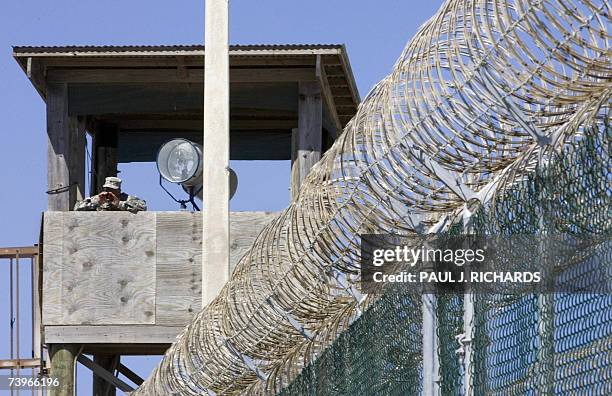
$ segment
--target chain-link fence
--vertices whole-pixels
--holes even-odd
[[[466,395],[465,378],[472,378],[468,391],[475,395],[612,395],[612,294],[581,292],[596,283],[612,283],[612,248],[606,238],[585,257],[573,257],[572,265],[553,264],[556,283],[570,283],[579,291],[572,293],[524,294],[520,295],[474,294],[474,322],[471,340],[472,360],[466,365],[463,353],[466,341],[458,337],[465,332],[463,294],[439,294],[437,300],[437,346],[439,366],[437,381],[442,395]],[[573,235],[610,235],[612,228],[612,129],[609,124],[609,114],[604,112],[600,123],[585,127],[563,151],[540,166],[521,182],[508,189],[472,217],[472,231],[478,234],[498,235],[562,233]],[[417,295],[404,294],[391,290],[381,297],[313,363],[288,387],[281,392],[282,396],[325,395],[416,395],[422,393],[423,378],[421,298]],[[460,226],[449,229],[451,233],[462,230]],[[472,371],[470,376],[465,375],[466,366]]]

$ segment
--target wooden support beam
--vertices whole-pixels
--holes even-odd
[[[202,273],[202,307],[208,305],[218,294],[229,278],[230,267],[229,262],[229,160],[230,156],[229,103],[229,6],[227,0],[206,0],[205,25],[205,40],[206,54],[205,58],[204,117],[203,155],[204,159],[203,174],[203,201],[204,205],[203,216]]]
[[[68,89],[67,84],[47,84],[47,123],[48,145],[48,210],[67,211],[72,209],[76,201],[84,197],[85,175],[85,160],[84,156],[85,144],[85,134],[84,123],[76,117],[68,115]]]
[[[175,83],[180,82],[200,84],[204,82],[204,70],[200,68],[187,68],[177,65],[179,72],[175,69],[141,69],[119,68],[91,69],[52,69],[47,71],[47,83]],[[315,81],[316,77],[314,67],[288,67],[286,68],[249,68],[231,69],[230,74],[230,83],[275,83],[284,82]]]
[[[92,181],[91,185],[93,190],[91,193],[93,195],[101,192],[106,177],[117,176],[118,170],[118,150],[119,128],[115,123],[97,123],[94,139],[93,149],[94,153],[93,158],[93,163]]]
[[[135,384],[139,386],[143,383],[144,383],[144,379],[139,376],[139,375],[135,373],[126,366],[120,363],[119,364],[118,371]]]
[[[51,364],[50,377],[58,379],[59,385],[57,388],[51,388],[50,396],[74,396],[75,394],[76,375],[75,364],[80,347],[75,344],[54,344],[50,346],[50,354]]]
[[[119,389],[124,392],[131,392],[135,390],[135,389],[120,379],[116,377],[111,373],[101,366],[84,355],[79,353],[78,357],[78,361],[93,372],[98,376],[103,379],[109,383],[114,387]]]
[[[313,166],[321,159],[322,139],[322,110],[321,87],[319,83],[304,82],[299,84],[299,103],[298,128],[294,132],[292,152],[292,176],[291,185],[292,199],[296,199],[301,185]]]
[[[109,382],[93,370],[92,395],[95,396],[116,396],[116,388]],[[114,375],[120,364],[120,355],[94,355],[94,359],[93,362],[110,373]]]
[[[338,115],[334,101],[333,95],[330,89],[328,78],[326,74],[325,69],[324,61],[319,54],[316,59],[316,73],[321,89],[327,112],[332,120],[337,133],[340,133],[342,130],[342,125],[338,117]]]

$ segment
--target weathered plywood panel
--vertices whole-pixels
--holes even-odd
[[[93,325],[105,327],[113,325],[135,325],[184,326],[201,307],[201,269],[202,213],[176,212],[143,212],[136,214],[124,212],[46,212],[44,220],[44,253],[43,322],[45,326],[70,326]],[[232,270],[265,225],[275,217],[278,213],[260,212],[231,212],[230,217],[230,266]],[[115,337],[119,343],[125,339]]]
[[[195,313],[201,309],[201,285],[202,279],[201,268],[202,218],[201,213],[177,212],[159,212],[157,216],[157,286],[156,309],[156,323],[162,325],[170,325],[187,324]],[[239,260],[250,247],[259,233],[265,225],[279,214],[271,212],[230,212],[230,271],[232,271]]]
[[[277,212],[230,212],[230,274],[232,273],[237,263],[249,249],[263,228],[270,222],[280,214]]]
[[[126,212],[68,212],[63,214],[63,243],[61,269],[61,278],[57,287],[61,296],[61,316],[44,324],[155,324],[155,262],[156,247],[155,213],[140,213],[136,215]]]
[[[201,309],[201,286],[202,282],[201,269],[202,217],[200,213],[178,212],[158,212],[157,217],[157,264],[156,268],[157,278],[156,323],[161,325],[187,323],[194,313]]]
[[[43,304],[42,315],[43,323],[60,323],[62,318],[61,289],[59,286],[61,283],[62,257],[63,245],[63,212],[45,212],[43,220],[43,260]]]

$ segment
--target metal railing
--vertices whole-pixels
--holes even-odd
[[[6,375],[2,371],[7,370],[11,371],[9,377],[30,377],[34,379],[38,378],[46,373],[41,335],[41,294],[42,282],[41,261],[39,246],[30,246],[26,247],[14,247],[0,248],[0,266],[8,265],[8,296],[0,296],[1,300],[8,297],[8,318],[0,318],[0,323],[8,323],[9,343],[9,354],[8,359],[0,359],[0,375]],[[29,392],[33,395],[42,395],[46,394],[44,387],[29,386],[9,390],[11,396]],[[21,345],[23,332],[31,332],[31,344],[25,348]],[[22,301],[24,291],[31,288],[30,301]],[[24,325],[31,324],[31,329],[27,330]],[[24,305],[30,305],[30,310],[26,309],[24,310]],[[28,322],[25,315],[32,315]],[[6,280],[1,278],[0,282],[5,284]],[[7,271],[2,267],[2,274]],[[0,290],[5,290],[2,286]],[[3,330],[0,334],[4,334]]]

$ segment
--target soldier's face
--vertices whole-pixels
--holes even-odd
[[[121,195],[120,194],[120,190],[118,189],[107,188],[103,189],[107,192],[110,192],[117,196]]]

